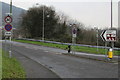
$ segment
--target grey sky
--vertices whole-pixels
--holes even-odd
[[[91,26],[95,27],[94,26],[101,28],[108,27],[112,26],[110,25],[111,23],[110,24],[111,14],[111,8],[110,1],[112,0],[84,0],[84,3],[83,0],[55,0],[57,1],[53,0],[44,0],[44,3],[43,0],[22,0],[24,1],[17,0],[13,0],[13,5],[26,9],[28,9],[30,7],[35,6],[36,3],[48,5],[46,6],[54,6],[55,8],[58,12],[61,11],[63,12],[71,18],[83,23],[84,24],[87,26],[91,25]],[[113,0],[113,27],[118,27],[118,0]],[[4,0],[3,2],[9,3],[10,0]]]

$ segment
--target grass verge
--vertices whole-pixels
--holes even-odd
[[[0,49],[0,80],[2,79],[2,49]]]
[[[22,40],[13,40],[15,41],[24,43],[28,43],[40,45],[50,47],[58,48],[63,49],[67,49],[68,46],[66,45],[61,44],[47,43],[34,41]],[[103,49],[99,48],[97,52],[97,48],[87,47],[79,46],[75,46],[74,49],[75,51],[82,52],[90,53],[99,54],[107,54],[105,53],[106,51],[105,50],[107,49]],[[116,50],[114,51],[114,55],[120,55],[120,51]]]
[[[2,64],[3,62],[2,67],[2,78],[25,78],[26,76],[24,75],[26,75],[24,70],[20,63],[15,59],[17,58],[9,58],[8,54],[7,54],[2,51]]]

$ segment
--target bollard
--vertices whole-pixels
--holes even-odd
[[[70,53],[71,49],[71,45],[68,45],[68,53]]]
[[[113,57],[113,51],[111,47],[108,52],[108,59],[110,59],[110,61]]]

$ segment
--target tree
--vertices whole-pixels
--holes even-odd
[[[23,27],[29,35],[29,36],[26,37],[35,38],[40,37],[41,39],[43,30],[43,25],[44,25],[45,38],[49,38],[48,39],[52,37],[54,34],[55,25],[56,25],[58,20],[55,15],[56,15],[55,11],[52,7],[48,7],[43,5],[42,6],[30,8],[27,12],[23,17],[22,25]],[[44,13],[43,12],[43,7],[44,9]],[[43,19],[44,19],[44,23],[43,24]],[[44,15],[44,17],[42,16]]]
[[[38,7],[33,7],[28,10],[23,16],[22,14],[22,19],[21,24],[22,22],[22,28],[20,33],[26,37],[29,38],[41,39],[43,34],[42,35],[43,31],[43,24],[44,24],[44,30],[45,34],[44,35],[46,40],[53,40],[63,42],[70,42],[68,43],[72,42],[72,27],[70,27],[70,24],[76,24],[77,30],[77,43],[88,44],[96,45],[96,39],[97,41],[96,34],[97,34],[95,30],[90,27],[92,26],[88,27],[85,27],[85,25],[83,23],[79,22],[76,20],[70,19],[70,17],[65,15],[64,13],[58,13],[60,14],[56,13],[56,12],[53,7],[48,7],[44,5],[42,5]],[[120,28],[118,31],[118,42],[116,42],[115,46],[119,47],[120,45],[120,38],[119,34],[120,32]],[[104,45],[104,43],[100,37],[99,35],[99,45]],[[99,34],[101,34],[102,30],[99,30]],[[43,23],[43,19],[44,19],[44,23]],[[44,8],[44,13],[43,11]],[[44,17],[43,16],[44,14]]]

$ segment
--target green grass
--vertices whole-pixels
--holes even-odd
[[[2,49],[0,49],[0,80],[2,79]]]
[[[74,49],[75,51],[82,52],[92,53],[97,54],[107,54],[105,52],[107,51],[104,49],[99,48],[97,52],[97,48],[87,47],[79,46],[75,46]],[[20,40],[13,40],[15,41],[24,43],[28,43],[40,45],[45,46],[57,48],[63,49],[67,49],[67,45],[58,44],[50,43],[38,42],[34,41]],[[120,51],[115,50],[114,53],[114,55],[120,55]]]
[[[107,54],[104,52],[108,51],[106,49],[98,48],[98,50],[97,52],[97,48],[87,47],[85,47],[75,46],[75,50],[79,52],[84,52],[97,54]],[[115,50],[113,53],[115,54],[113,55],[120,55],[120,51]]]
[[[2,53],[2,64],[3,62],[2,67],[2,78],[25,78],[26,76],[24,75],[26,75],[24,70],[20,63],[15,59],[17,58],[9,58],[7,53],[6,55],[3,51]]]

